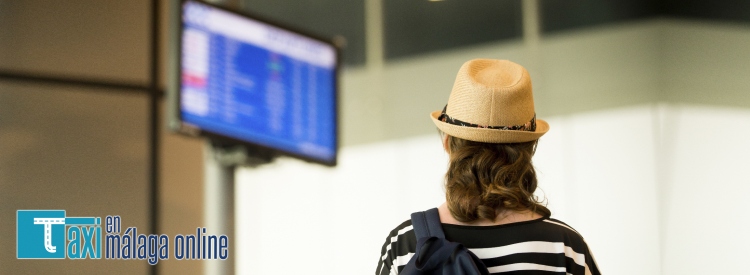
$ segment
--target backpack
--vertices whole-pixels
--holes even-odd
[[[460,243],[452,242],[445,239],[445,235],[442,229],[437,208],[433,208],[426,211],[413,213],[411,216],[413,227],[417,239],[416,252],[404,268],[399,274],[406,275],[426,275],[430,274],[451,275],[489,275],[487,268],[479,258]]]

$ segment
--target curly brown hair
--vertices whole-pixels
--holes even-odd
[[[446,199],[448,208],[455,219],[462,222],[471,222],[481,218],[495,221],[499,214],[506,210],[517,211],[532,211],[544,216],[551,216],[551,211],[543,205],[533,194],[537,187],[537,178],[531,159],[536,150],[537,140],[521,143],[485,143],[466,140],[454,137],[448,135],[447,148],[450,154],[449,167],[446,176]]]

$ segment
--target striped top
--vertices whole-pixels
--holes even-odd
[[[469,226],[446,224],[442,224],[446,239],[461,243],[483,261],[491,274],[548,274],[599,275],[600,272],[588,247],[581,235],[568,225],[558,220],[546,217],[533,220],[494,226]],[[381,255],[377,266],[376,275],[398,274],[409,261],[416,251],[416,237],[412,225],[411,220],[407,220],[391,231],[382,248]]]

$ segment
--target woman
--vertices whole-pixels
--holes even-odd
[[[438,207],[438,213],[447,240],[461,243],[480,258],[491,274],[600,274],[592,255],[582,237],[573,229],[561,221],[550,218],[551,211],[541,204],[533,194],[537,186],[536,174],[531,162],[539,138],[548,131],[549,126],[545,121],[536,119],[530,77],[523,67],[510,61],[475,59],[465,63],[459,71],[447,104],[443,110],[431,113],[431,118],[442,134],[444,150],[449,154],[449,166],[446,175],[446,202]],[[407,220],[390,232],[382,248],[376,274],[397,274],[416,252],[416,240],[411,221]]]

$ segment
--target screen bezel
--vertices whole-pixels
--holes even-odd
[[[332,167],[337,165],[339,149],[339,128],[340,124],[339,113],[339,77],[341,65],[341,49],[334,39],[328,39],[323,36],[282,23],[248,12],[235,10],[198,0],[180,0],[179,4],[176,37],[173,37],[176,47],[174,55],[176,62],[174,70],[174,94],[171,99],[174,120],[169,123],[171,128],[181,134],[191,136],[201,136],[225,144],[234,144],[246,146],[252,152],[254,148],[263,151],[270,150],[276,153]],[[332,105],[334,121],[333,133],[334,137],[334,154],[332,159],[322,159],[275,147],[260,144],[196,127],[184,121],[182,115],[181,99],[182,95],[182,36],[184,29],[184,7],[187,2],[194,2],[208,6],[274,27],[330,45],[334,49],[335,55],[335,61],[333,71],[334,80],[332,84],[334,93]]]

